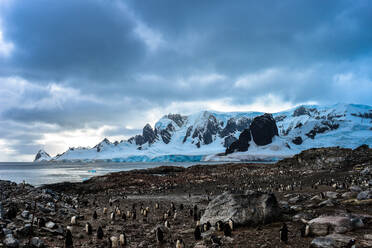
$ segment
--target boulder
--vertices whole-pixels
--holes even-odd
[[[368,191],[363,191],[358,194],[357,197],[358,200],[363,200],[372,199],[372,191],[366,190]]]
[[[274,194],[272,194],[254,191],[248,191],[243,194],[234,194],[226,192],[218,196],[209,203],[200,221],[202,223],[210,222],[213,226],[219,220],[225,221],[232,219],[237,226],[255,226],[261,224],[265,224],[277,220],[281,213],[278,203]]]
[[[276,125],[276,123],[272,115],[267,113],[261,116],[255,117],[250,126],[251,131],[254,142],[258,145],[261,146],[269,144],[272,142],[272,138],[276,135],[278,135],[278,129]]]
[[[326,237],[316,237],[318,238],[313,239],[310,245],[311,248],[336,248],[335,243],[335,242],[332,238]]]
[[[345,233],[347,232],[363,226],[362,220],[358,218],[351,218],[344,216],[321,216],[316,218],[309,221],[310,229],[310,233],[317,236],[324,236],[328,234],[333,231],[335,233]]]
[[[38,237],[34,237],[31,239],[31,243],[32,247],[40,248],[44,247],[44,241]]]

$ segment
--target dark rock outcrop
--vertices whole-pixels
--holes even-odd
[[[226,148],[230,146],[233,142],[237,141],[237,138],[233,137],[235,136],[230,135],[228,136],[224,139],[224,147]]]
[[[240,135],[238,140],[235,141],[231,143],[231,145],[226,149],[225,153],[226,155],[234,152],[237,151],[243,152],[248,150],[249,146],[249,142],[251,141],[251,133],[250,129],[245,129]]]
[[[157,138],[157,137],[154,131],[150,125],[148,124],[147,123],[143,129],[143,133],[142,135],[144,139],[144,143],[148,142],[150,144],[154,143]]]
[[[276,135],[278,135],[278,129],[276,125],[276,123],[272,115],[266,113],[266,114],[254,118],[254,119],[250,126],[251,131],[254,142],[258,145],[261,146],[269,144],[272,142],[272,138]]]
[[[302,138],[299,136],[295,137],[292,141],[292,143],[296,144],[297,145],[301,145],[303,142]]]
[[[226,192],[218,196],[209,203],[200,221],[202,223],[206,223],[209,221],[213,226],[218,220],[225,221],[232,219],[237,226],[255,226],[272,222],[278,219],[281,213],[278,203],[274,194],[270,193],[265,193],[253,191],[248,191],[243,194],[233,194]]]
[[[363,146],[355,149],[354,150],[350,149],[337,147],[321,148],[315,148],[304,151],[296,155],[291,158],[286,158],[278,162],[278,166],[283,167],[297,167],[309,169],[319,170],[324,169],[351,168],[357,165],[363,165],[366,167],[372,165],[372,149],[368,148],[368,146]]]
[[[183,142],[184,144],[189,136],[190,136],[193,129],[193,126],[189,126],[191,127],[188,127],[186,134],[183,140]]]
[[[46,158],[44,159],[49,159],[51,158],[50,155],[43,150],[39,150],[35,157],[34,161],[39,161],[41,159]]]
[[[184,124],[184,120],[185,121],[187,117],[183,116],[182,116],[179,114],[169,114],[168,113],[167,118],[173,121],[180,127]]]
[[[166,129],[164,129],[160,131],[160,135],[164,143],[167,144],[170,142],[172,135],[172,134],[175,130],[175,127],[170,123],[169,123]]]
[[[235,132],[237,130],[237,126],[236,122],[234,118],[230,118],[227,122],[226,125],[223,130],[219,133],[220,137],[224,137]]]
[[[303,106],[302,106],[298,107],[298,108],[294,110],[293,116],[295,117],[304,115],[308,115],[309,113],[308,109],[307,109]]]

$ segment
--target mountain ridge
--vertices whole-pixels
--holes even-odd
[[[257,157],[257,155],[269,157],[284,157],[296,154],[306,149],[317,147],[339,146],[353,148],[363,144],[372,145],[372,107],[367,105],[353,104],[339,104],[330,105],[302,105],[283,111],[272,114],[278,128],[278,134],[271,144],[264,146],[257,146],[254,141],[250,141],[250,146],[247,152],[232,154],[225,157],[215,155],[224,152],[231,143],[237,140],[241,132],[248,128],[254,118],[264,114],[263,112],[250,111],[246,112],[231,112],[203,111],[189,115],[173,114],[164,115],[153,126],[146,124],[142,133],[121,142],[112,142],[105,138],[105,139],[92,148],[70,148],[65,152],[50,159],[50,161],[89,161],[98,160],[123,161],[136,161],[140,162],[151,161],[172,161],[171,156],[184,156],[186,161],[190,159],[215,160],[246,160],[250,156]]]

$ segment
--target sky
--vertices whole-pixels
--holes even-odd
[[[276,112],[302,104],[316,104],[353,103],[372,105],[372,2],[367,0],[268,0],[254,1],[190,0],[186,1],[164,0],[31,0],[0,0],[0,161],[32,161],[37,151],[42,148],[52,155],[65,151],[68,147],[93,146],[107,136],[111,141],[127,139],[140,132],[146,123],[153,124],[165,114],[170,113],[188,114],[204,110],[231,111],[256,111]]]

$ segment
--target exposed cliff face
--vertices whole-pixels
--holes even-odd
[[[35,157],[34,162],[49,161],[51,159],[50,155],[43,150],[39,150]]]
[[[173,155],[203,156],[225,152],[226,148],[235,143],[231,150],[238,151],[244,151],[248,148],[248,152],[268,151],[266,146],[272,145],[270,153],[280,154],[284,149],[294,155],[308,148],[335,146],[354,148],[362,144],[372,145],[372,119],[368,117],[372,116],[372,107],[363,105],[339,104],[331,106],[302,106],[286,111],[271,114],[266,114],[259,112],[235,113],[224,113],[204,111],[187,116],[176,114],[165,115],[152,128],[148,123],[143,129],[142,133],[133,137],[126,141],[112,143],[107,140],[101,142],[93,148],[80,148],[70,149],[52,159],[58,160],[95,159],[112,159],[120,161],[147,161],[158,156],[160,160]],[[245,136],[244,146],[237,142],[246,129],[250,130],[251,137]],[[272,143],[273,137],[277,137],[275,145]]]

